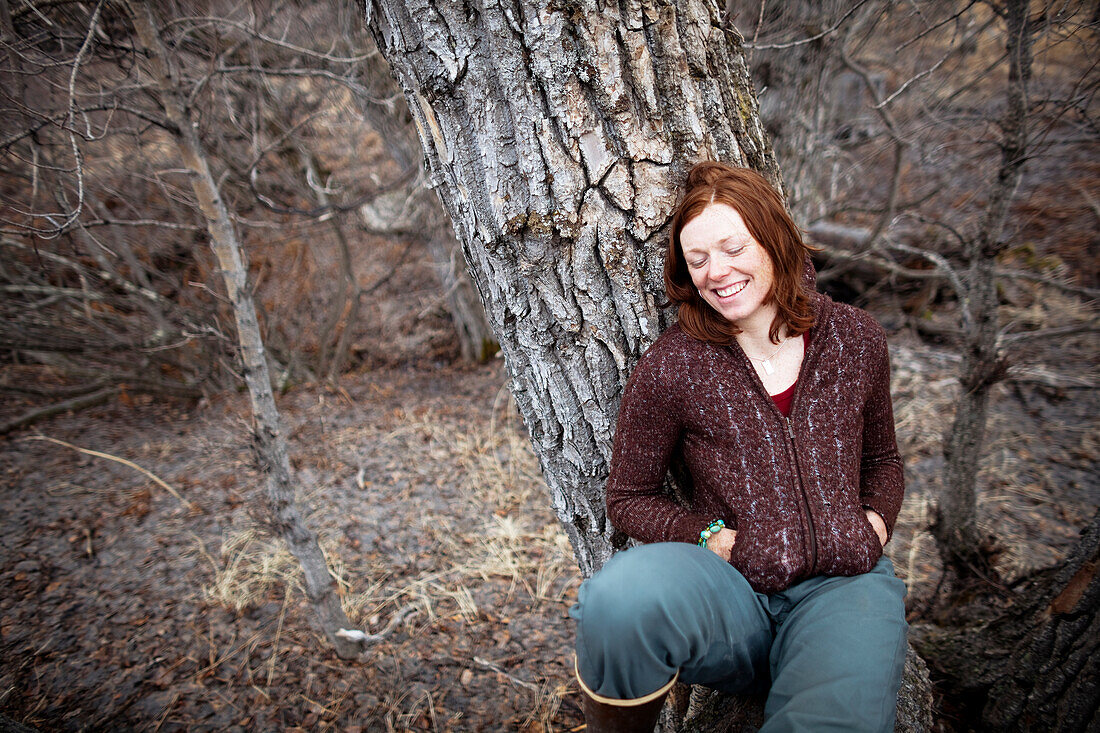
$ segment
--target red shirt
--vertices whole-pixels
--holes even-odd
[[[794,393],[797,385],[797,379],[796,382],[779,394],[771,395],[771,398],[784,417],[789,417]]]
[[[771,398],[784,417],[789,417],[794,394],[797,383],[797,378],[794,384],[779,394],[771,395]],[[809,344],[809,332],[807,331],[802,336],[804,342],[804,346],[808,348]]]

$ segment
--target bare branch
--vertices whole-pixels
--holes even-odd
[[[907,47],[917,42],[926,36],[944,26],[947,25],[961,17],[977,4],[977,0],[971,0],[967,5],[956,12],[943,19],[943,20],[930,26],[920,33],[899,46],[898,52],[904,51]]]
[[[80,216],[84,202],[84,177],[82,152],[72,131],[75,120],[76,108],[76,79],[82,62],[92,43],[100,14],[105,0],[99,0],[93,11],[86,36],[72,64],[72,71],[69,78],[69,107],[66,126],[70,131],[69,137],[76,169],[77,191],[77,201],[73,210],[66,218],[63,224],[59,225],[54,236],[58,235]]]
[[[0,141],[0,150],[5,149],[51,125],[56,125],[61,129],[72,134],[80,134],[75,130],[71,129],[61,122],[68,119],[69,112],[47,117],[39,117],[36,124],[17,131]],[[80,114],[99,111],[118,111],[125,112],[160,128],[173,132],[174,128],[168,121],[146,110],[117,103],[107,103],[80,108]]]
[[[996,268],[993,273],[999,277],[1026,280],[1069,293],[1092,299],[1100,299],[1100,289],[1090,288],[1074,285],[1056,279],[1031,272],[1025,271]]]
[[[837,31],[847,18],[849,17],[867,2],[867,0],[859,0],[829,28],[811,37],[785,43],[773,44],[766,44],[746,43],[743,47],[754,50],[779,50],[792,48],[811,43],[827,36]]]
[[[299,53],[321,60],[341,64],[357,64],[379,56],[376,50],[358,56],[348,57],[335,56],[330,53],[320,52],[293,44],[264,34],[247,24],[229,19],[210,16],[186,16],[169,20],[164,27],[190,22],[203,22],[234,27],[267,44]]]
[[[164,298],[159,294],[149,289],[140,287],[126,280],[122,279],[107,271],[90,268],[74,260],[52,252],[39,250],[34,250],[30,247],[9,239],[0,239],[0,245],[8,246],[28,252],[35,251],[37,256],[57,262],[71,268],[81,275],[90,274],[130,292],[156,302],[164,302]]]
[[[182,224],[154,219],[127,219],[101,218],[83,222],[82,226],[86,228],[105,226],[150,227],[184,231],[205,231],[203,226]]]
[[[868,239],[868,246],[872,249],[876,248],[879,238],[893,220],[897,210],[897,203],[900,187],[904,157],[909,144],[901,135],[894,117],[880,98],[878,91],[867,70],[850,58],[849,54],[842,48],[839,55],[843,64],[859,76],[874,101],[873,107],[885,125],[895,146],[894,161],[886,204]]]
[[[1100,332],[1100,321],[1086,324],[1074,324],[1030,331],[1002,334],[999,339],[1000,345],[1007,345],[1069,335],[1076,335]]]
[[[914,75],[899,86],[897,90],[878,104],[883,105],[888,105],[901,95],[912,85],[921,79],[929,76],[937,70],[953,56],[957,55],[973,39],[978,37],[986,31],[993,21],[989,19],[960,42],[955,44],[936,62],[930,67]]]
[[[111,386],[92,392],[75,396],[59,402],[33,409],[7,421],[0,423],[0,436],[16,429],[30,425],[40,420],[59,414],[71,411],[76,411],[107,402],[112,397],[119,393],[120,389],[116,386]]]
[[[919,270],[908,268],[869,252],[853,253],[835,249],[829,249],[824,251],[825,256],[831,259],[837,259],[843,262],[855,262],[866,263],[891,274],[914,280],[944,279],[945,275],[937,270]],[[818,273],[817,279],[819,283],[834,279],[841,273],[834,273],[828,269]]]
[[[896,242],[891,241],[886,244],[889,248],[909,254],[913,254],[924,258],[935,264],[938,269],[947,278],[959,301],[962,315],[964,328],[969,328],[972,324],[972,315],[966,304],[967,290],[961,281],[957,272],[943,256],[934,252]]]
[[[348,78],[324,69],[303,68],[299,69],[281,69],[265,68],[251,65],[219,66],[217,73],[233,74],[238,73],[258,73],[266,76],[305,77],[311,77],[324,78],[346,87],[360,97],[375,104],[384,105],[391,105],[401,97],[396,94],[387,98],[379,98],[374,96],[368,88]]]
[[[1056,389],[1096,389],[1098,385],[1097,379],[1075,374],[1071,375],[1054,371],[1042,366],[1028,367],[1017,365],[1011,365],[1007,372],[1006,379],[1016,382],[1035,383]]]
[[[38,440],[45,441],[72,449],[83,454],[108,460],[127,466],[139,472],[163,488],[192,511],[203,512],[202,507],[193,502],[184,499],[180,493],[165,481],[155,474],[133,462],[117,456],[103,452],[79,447],[68,442],[42,435],[30,436],[27,440]]]

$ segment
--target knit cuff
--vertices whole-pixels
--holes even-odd
[[[692,512],[687,512],[682,516],[677,518],[672,525],[672,532],[671,541],[682,542],[697,544],[700,537],[700,532],[704,530],[717,519],[724,519],[729,526],[729,518],[706,516]]]

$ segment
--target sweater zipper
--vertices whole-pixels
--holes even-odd
[[[813,576],[817,561],[818,550],[813,516],[810,501],[805,488],[798,458],[793,426],[789,417],[784,416],[790,441],[792,455],[799,487],[806,513],[809,529],[809,540],[811,552],[811,561],[809,571],[809,576]]]

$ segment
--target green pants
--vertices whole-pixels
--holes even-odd
[[[906,648],[905,585],[894,576],[892,563],[884,556],[870,573],[849,577],[814,577],[770,596],[755,592],[738,571],[711,551],[683,542],[643,545],[618,554],[580,588],[577,603],[569,613],[577,622],[577,671],[584,685],[598,696],[623,700],[639,698],[658,690],[679,674],[679,681],[729,692],[768,691],[763,732],[788,731],[892,731]]]

